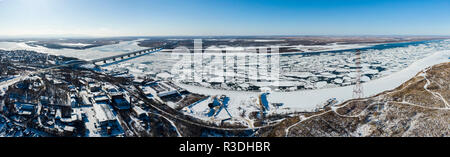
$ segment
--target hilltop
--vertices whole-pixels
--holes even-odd
[[[450,136],[450,107],[448,103],[450,100],[450,61],[430,67],[420,72],[414,77],[393,90],[384,92],[368,98],[350,100],[339,105],[330,107],[323,111],[306,114],[286,119],[277,126],[264,132],[261,136],[356,136],[384,136],[382,137],[391,136],[424,137]]]

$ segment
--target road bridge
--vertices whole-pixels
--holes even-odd
[[[94,65],[102,64],[106,64],[109,62],[107,61],[114,62],[119,62],[122,60],[127,60],[139,57],[148,54],[160,51],[167,48],[175,46],[178,43],[174,42],[176,43],[166,43],[160,46],[136,51],[118,55],[106,57],[101,58],[88,61],[84,60],[72,60],[64,63],[57,66],[51,67],[52,68],[64,67],[71,66],[77,66],[87,64],[96,64]]]

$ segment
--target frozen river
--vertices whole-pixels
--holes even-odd
[[[310,85],[311,89],[296,90],[273,91],[268,97],[270,103],[283,103],[283,108],[293,111],[310,111],[322,105],[330,98],[335,98],[341,102],[352,98],[352,94],[355,72],[345,67],[353,65],[352,57],[354,57],[353,50],[339,50],[330,52],[285,54],[280,57],[280,65],[282,68],[280,80],[285,84],[293,84]],[[363,84],[365,96],[370,96],[388,90],[395,88],[412,77],[421,70],[429,66],[444,62],[448,62],[450,55],[450,40],[438,40],[436,41],[427,41],[403,43],[385,44],[378,45],[362,48],[363,53],[362,58],[363,74],[372,76],[369,78],[363,78],[364,84]],[[108,67],[110,69],[128,69],[134,74],[138,76],[163,74],[170,76],[175,80],[180,78],[175,74],[171,74],[171,69],[179,60],[166,53],[158,53],[158,54],[146,56],[130,61]],[[238,90],[228,89],[221,87],[209,88],[208,84],[194,85],[189,85],[182,83],[177,84],[195,93],[210,95],[226,95],[230,97],[229,108],[231,112],[239,106],[245,105],[249,100],[249,98],[257,98],[260,92],[251,92],[243,90]],[[291,76],[299,76],[304,73],[308,73],[308,78],[296,78]],[[322,74],[334,74],[330,77],[321,78]],[[318,82],[326,83],[320,87],[316,87]],[[344,72],[340,74],[335,74],[336,70]],[[325,79],[334,79],[324,81],[316,79]],[[343,85],[346,81],[352,84]],[[212,62],[208,62],[213,65],[218,63]],[[339,79],[342,81],[333,81]]]
[[[268,96],[269,103],[284,103],[283,108],[288,108],[292,111],[311,111],[318,107],[319,107],[329,99],[334,98],[341,102],[351,99],[352,95],[353,86],[347,86],[343,87],[331,88],[312,90],[307,90],[288,92],[272,92]],[[441,50],[433,53],[426,57],[415,62],[406,68],[397,72],[393,73],[389,75],[363,84],[365,96],[369,96],[377,94],[384,91],[394,89],[414,76],[419,72],[429,66],[450,61],[450,50]],[[192,92],[208,95],[221,95],[223,94],[229,96],[231,100],[229,104],[238,105],[251,97],[257,97],[261,93],[259,92],[233,91],[227,90],[214,89],[182,84],[177,84],[180,86],[187,89]]]
[[[313,110],[331,98],[335,98],[341,102],[351,98],[353,86],[350,84],[354,78],[354,74],[352,70],[348,68],[352,63],[350,59],[353,55],[351,50],[338,50],[336,51],[313,53],[295,53],[285,54],[280,57],[281,76],[279,80],[285,84],[293,84],[293,90],[275,91],[268,95],[268,99],[270,103],[284,103],[282,107],[291,111],[309,111]],[[438,41],[431,41],[388,44],[383,44],[362,48],[363,72],[370,74],[371,78],[365,79],[364,88],[364,94],[368,96],[392,89],[398,86],[412,77],[417,73],[426,67],[440,63],[449,61],[450,53],[450,40],[440,40]],[[0,49],[11,50],[23,49],[89,60],[125,53],[137,50],[144,49],[137,45],[137,41],[125,41],[114,45],[110,45],[92,48],[84,50],[77,50],[63,49],[59,50],[49,49],[42,47],[32,47],[20,42],[0,42]],[[128,69],[133,75],[138,76],[165,74],[177,80],[178,76],[170,73],[172,68],[180,60],[172,57],[170,53],[158,53],[144,56],[107,67],[105,69]],[[248,102],[248,98],[257,98],[260,92],[239,91],[233,90],[217,89],[208,88],[208,83],[203,86],[196,86],[177,83],[191,92],[208,95],[227,95],[230,99],[229,105],[231,112],[239,106]],[[303,75],[303,78],[296,78],[297,75]],[[306,89],[300,89],[300,87],[309,87]],[[212,65],[217,64],[214,62],[210,62]]]

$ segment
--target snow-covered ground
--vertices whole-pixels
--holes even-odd
[[[9,79],[5,80],[0,82],[0,96],[3,96],[8,89],[8,87],[20,81],[28,78],[28,76],[26,75],[21,76],[17,75],[18,76],[14,76]]]
[[[98,128],[100,126],[96,117],[96,115],[93,107],[81,107],[83,108],[78,108],[75,110],[81,110],[81,112],[86,114],[85,124],[86,126],[87,131],[86,133],[86,137],[99,137],[101,136],[100,132]]]
[[[0,49],[7,50],[29,50],[56,55],[60,55],[68,57],[74,57],[85,60],[91,60],[111,56],[122,54],[139,50],[146,49],[139,46],[137,42],[145,39],[139,39],[141,40],[128,41],[124,41],[117,44],[101,46],[82,50],[66,49],[50,49],[45,47],[39,46],[33,47],[28,45],[24,42],[0,42]]]

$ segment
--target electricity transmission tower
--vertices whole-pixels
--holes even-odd
[[[361,83],[361,77],[362,73],[361,68],[362,70],[361,63],[361,54],[360,50],[356,50],[356,56],[355,60],[356,70],[357,75],[356,78],[356,83],[353,90],[353,98],[357,99],[360,98],[364,97],[362,84]]]

